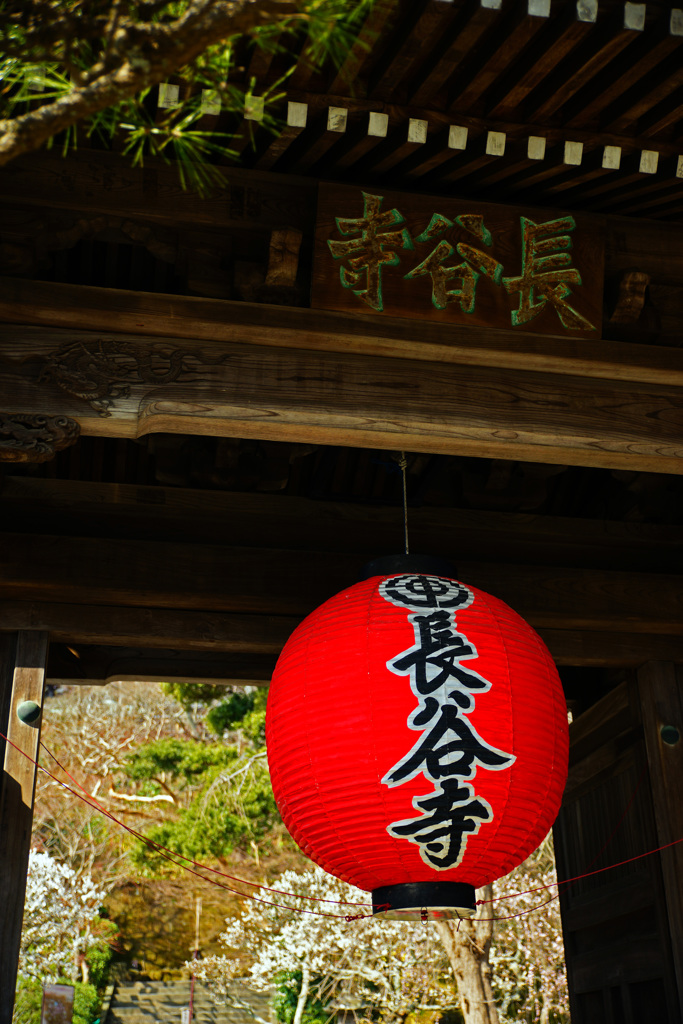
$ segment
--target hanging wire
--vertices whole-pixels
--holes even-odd
[[[403,498],[404,526],[404,537],[405,555],[409,554],[408,516],[407,497],[407,459],[404,451],[400,452],[399,466],[402,472]]]

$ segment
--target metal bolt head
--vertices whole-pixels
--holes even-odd
[[[28,700],[22,702],[18,705],[16,713],[19,720],[26,724],[35,724],[40,718],[42,713],[42,709],[40,705],[33,701]]]
[[[668,745],[673,746],[677,744],[680,738],[680,732],[674,725],[662,725],[660,728],[660,735],[664,743]]]

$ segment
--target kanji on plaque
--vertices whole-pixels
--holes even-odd
[[[432,280],[432,305],[438,309],[444,309],[449,301],[458,301],[461,311],[470,314],[475,310],[477,283],[482,272],[499,284],[502,277],[503,266],[486,253],[464,242],[458,242],[455,248],[443,238],[423,261],[404,276],[407,281],[429,274]],[[454,227],[454,222],[440,214],[434,214],[425,230],[414,239],[418,243],[430,241]],[[482,217],[473,218],[473,224],[464,223],[461,217],[455,220],[487,245],[492,243],[490,232],[485,228]],[[447,266],[456,251],[464,261],[456,265]],[[459,287],[448,289],[446,284],[459,281]]]
[[[565,328],[594,330],[594,326],[568,303],[567,298],[572,294],[568,284],[579,286],[583,283],[579,271],[571,266],[572,256],[568,251],[572,246],[570,234],[576,227],[575,218],[568,216],[538,224],[525,217],[520,217],[522,240],[522,272],[520,276],[505,278],[503,282],[507,293],[519,293],[519,306],[511,312],[513,326],[524,324],[535,318],[549,302]]]
[[[336,218],[337,228],[341,234],[358,236],[345,241],[327,240],[333,258],[349,261],[340,268],[340,280],[343,287],[352,289],[357,297],[372,308],[379,311],[383,310],[382,273],[385,266],[398,266],[400,259],[397,249],[414,249],[413,243],[406,229],[396,230],[392,228],[403,223],[403,218],[396,208],[381,212],[383,197],[364,193],[364,216],[360,218]],[[365,287],[356,287],[364,283]]]
[[[602,313],[603,233],[587,226],[585,220],[573,216],[425,196],[365,191],[351,187],[321,184],[313,277],[313,307],[433,320],[446,324],[477,325],[548,334],[599,338]]]

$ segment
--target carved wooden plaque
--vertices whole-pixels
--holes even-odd
[[[564,336],[599,338],[601,333],[604,243],[598,220],[550,210],[511,207],[342,185],[320,183],[313,278],[312,305],[316,308],[439,321],[452,326],[480,326]]]

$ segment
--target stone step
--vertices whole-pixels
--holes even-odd
[[[106,1024],[176,1024],[180,1024],[183,1009],[188,1007],[190,995],[190,979],[165,982],[151,981],[120,982],[116,987]],[[233,987],[233,995],[238,1001],[248,1003],[246,1007],[234,1005],[229,995],[227,999],[217,995],[203,983],[196,981],[193,999],[193,1024],[255,1024],[271,1021],[270,1004],[268,994],[252,990],[242,983],[236,981]]]

